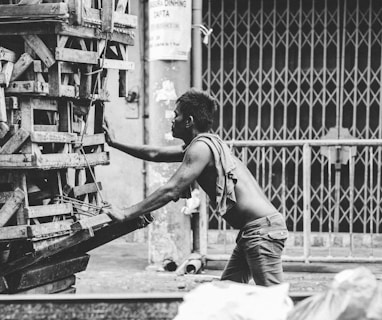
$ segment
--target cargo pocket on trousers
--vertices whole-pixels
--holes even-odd
[[[276,258],[281,259],[281,255],[285,244],[285,242],[288,236],[288,232],[286,231],[271,231],[269,232],[263,236],[263,241],[261,242],[260,249],[261,254],[268,257]]]
[[[269,232],[268,233],[268,237],[272,240],[286,240],[288,236],[288,231],[271,231]]]

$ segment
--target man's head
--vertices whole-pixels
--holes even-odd
[[[212,128],[214,114],[216,110],[216,102],[209,95],[204,92],[193,89],[191,89],[179,97],[176,102],[176,110],[181,113],[184,119],[191,119],[195,128],[198,132],[207,132]]]

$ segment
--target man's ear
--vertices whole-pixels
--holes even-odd
[[[190,127],[194,125],[194,121],[193,116],[190,115],[187,120],[186,123],[186,127]]]

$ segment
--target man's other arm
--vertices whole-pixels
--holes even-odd
[[[116,220],[128,220],[133,219],[141,215],[151,212],[164,206],[171,201],[177,201],[184,190],[187,187],[199,177],[209,162],[212,156],[212,154],[208,146],[202,142],[196,142],[189,148],[184,157],[182,164],[168,182],[159,188],[142,201],[132,206],[122,210],[115,210],[109,214]]]
[[[159,147],[147,145],[140,145],[122,144],[116,140],[115,135],[113,131],[110,127],[106,119],[103,128],[104,128],[106,141],[110,146],[132,156],[143,160],[157,162],[182,162],[184,154],[184,150],[182,145],[170,146],[165,146]]]
[[[113,142],[115,143],[109,144],[113,147],[132,156],[143,160],[157,162],[182,162],[184,154],[184,150],[182,145],[172,146],[158,147],[147,145],[132,145],[124,144],[117,142]]]

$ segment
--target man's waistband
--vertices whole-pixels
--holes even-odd
[[[248,228],[258,227],[269,226],[277,222],[281,222],[284,226],[285,224],[285,222],[283,217],[280,212],[276,212],[267,216],[256,219],[249,222],[240,230],[244,230]]]

